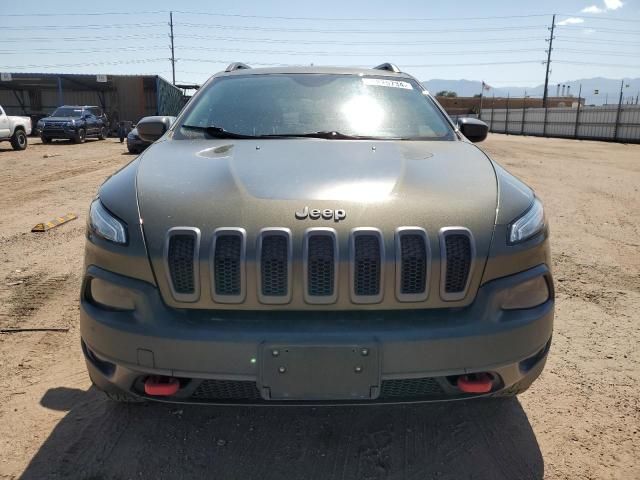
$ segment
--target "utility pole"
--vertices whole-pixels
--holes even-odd
[[[574,138],[578,138],[578,134],[579,122],[581,106],[581,85],[580,83],[578,97],[578,102],[577,106],[575,123],[574,132]]]
[[[555,22],[556,15],[554,14],[552,18],[552,25],[550,29],[549,45],[547,53],[548,54],[546,64],[546,71],[544,87],[543,98],[543,107],[547,107],[548,86],[551,58],[552,47],[552,43],[554,38]]]
[[[624,79],[621,82],[620,92],[619,97],[619,101],[616,114],[616,118],[615,122],[614,129],[613,139],[616,140],[618,139],[618,132],[620,120],[620,117],[622,106],[623,95]]]
[[[170,29],[171,51],[172,76],[173,86],[176,82],[175,77],[175,65],[174,44],[173,21],[172,11],[170,11],[170,24],[169,22]]]

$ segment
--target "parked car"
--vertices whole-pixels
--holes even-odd
[[[54,111],[51,115],[40,120],[37,124],[37,128],[39,132],[43,143],[48,143],[54,139],[67,139],[71,140],[75,143],[83,143],[89,137],[95,137],[101,140],[107,138],[109,125],[108,119],[100,107],[94,106],[61,106]]]
[[[152,143],[147,141],[143,140],[139,137],[137,128],[133,128],[127,135],[127,148],[130,153],[134,154],[138,154],[145,150]]]
[[[515,395],[526,390],[542,371],[550,348],[554,313],[554,293],[546,216],[534,192],[473,144],[487,137],[487,125],[476,119],[461,120],[458,128],[416,78],[387,63],[372,69],[301,67],[254,69],[234,63],[204,84],[173,124],[168,117],[148,117],[136,124],[141,139],[156,143],[104,183],[90,206],[80,309],[82,347],[92,382],[114,400],[128,402],[151,400],[204,403],[396,403]]]
[[[10,141],[11,145],[14,150],[26,150],[28,143],[27,137],[31,134],[32,127],[30,118],[22,116],[8,116],[5,112],[1,105],[0,107],[0,141]]]

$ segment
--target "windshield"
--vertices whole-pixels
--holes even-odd
[[[60,107],[55,110],[51,116],[56,117],[81,117],[83,109],[79,108],[65,107]]]
[[[181,129],[182,135],[190,138],[206,136],[207,132],[196,128],[216,127],[221,132],[250,136],[299,136],[323,132],[338,132],[342,135],[331,137],[336,139],[354,137],[389,139],[453,139],[453,131],[433,102],[414,81],[407,79],[395,80],[388,77],[326,74],[267,74],[224,77],[216,80],[200,93],[182,119],[181,126],[192,127]]]

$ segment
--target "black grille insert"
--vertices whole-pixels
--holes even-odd
[[[426,378],[405,379],[383,380],[382,385],[380,399],[389,399],[393,398],[402,399],[420,398],[440,395],[444,394],[444,390],[436,378],[430,377],[424,377]]]
[[[467,235],[456,233],[452,233],[445,236],[446,261],[445,293],[463,293],[466,287],[472,261],[471,254],[472,251],[471,240]]]
[[[289,282],[288,273],[289,262],[288,253],[289,248],[288,244],[289,240],[287,235],[280,233],[268,233],[263,236],[262,240],[260,264],[261,266],[261,292],[263,296],[274,297],[286,297],[288,294],[288,286]]]
[[[382,259],[381,256],[380,239],[377,235],[369,234],[358,234],[354,240],[354,292],[356,296],[376,296],[380,294],[381,268]]]
[[[167,258],[170,276],[174,291],[179,294],[195,294],[194,254],[196,246],[196,239],[195,235],[189,234],[174,234],[169,238],[168,254]]]
[[[334,240],[332,236],[326,235],[315,235],[308,238],[308,266],[307,275],[308,295],[313,296],[332,296],[334,292],[335,268],[335,257]]]
[[[427,253],[425,239],[422,235],[414,234],[405,234],[400,236],[401,263],[400,294],[415,295],[424,293],[426,288],[427,260]]]
[[[215,295],[235,296],[240,295],[242,290],[241,281],[242,237],[238,234],[219,234],[215,241],[214,266]]]
[[[198,400],[253,400],[257,400],[261,399],[258,389],[255,382],[251,381],[215,380],[203,380],[191,396],[191,398]]]

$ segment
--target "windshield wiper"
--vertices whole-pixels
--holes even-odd
[[[207,127],[192,125],[183,125],[180,127],[185,129],[201,131],[212,137],[221,138],[249,139],[262,138],[259,136],[249,135],[232,132],[228,131],[222,127],[214,126],[205,126]]]
[[[346,134],[336,131],[320,131],[316,132],[300,133],[283,134],[265,135],[261,136],[261,138],[265,137],[270,138],[317,138],[341,140],[373,139],[379,139],[378,137],[350,135]]]
[[[371,136],[364,136],[350,135],[335,131],[323,131],[303,133],[290,133],[274,134],[252,135],[242,134],[228,131],[222,127],[216,126],[207,126],[207,127],[191,125],[182,125],[181,128],[206,132],[208,136],[219,138],[252,139],[267,139],[290,138],[319,138],[333,140],[397,140],[397,138],[383,138]]]

